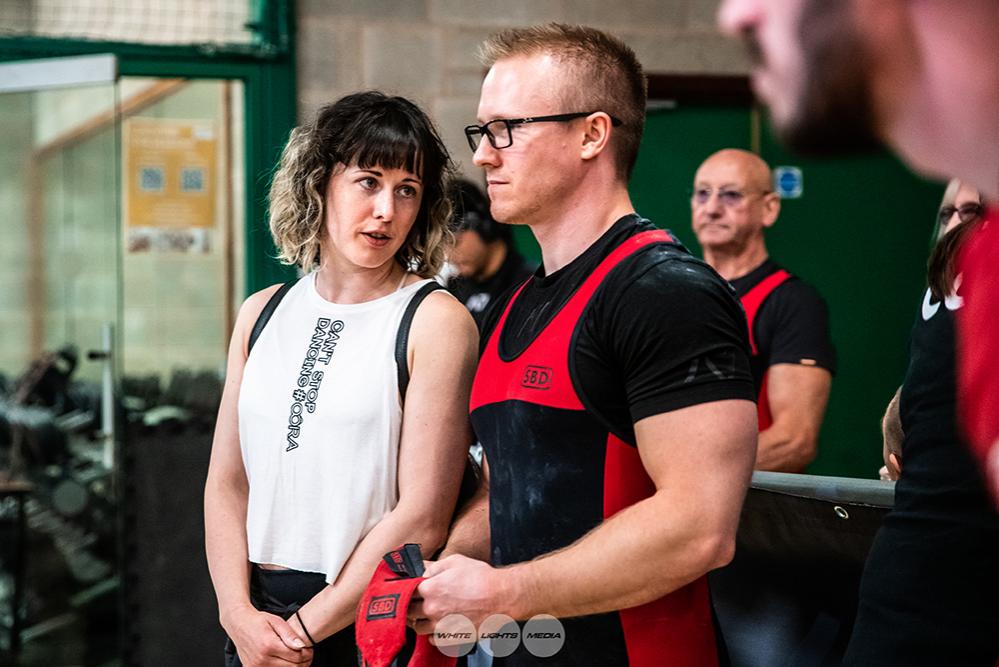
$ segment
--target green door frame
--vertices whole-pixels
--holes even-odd
[[[34,37],[0,37],[0,62],[104,53],[117,55],[120,76],[133,76],[199,79],[234,79],[242,81],[244,87],[245,149],[245,287],[247,295],[276,282],[283,282],[294,276],[294,269],[280,264],[268,230],[266,200],[271,174],[290,131],[297,124],[297,95],[295,62],[293,1],[289,0],[254,0],[256,18],[250,25],[257,35],[251,45],[165,46],[116,42]]]

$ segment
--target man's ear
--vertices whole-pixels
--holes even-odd
[[[768,228],[774,225],[779,215],[781,208],[781,198],[777,193],[771,192],[764,196],[764,214],[762,223],[764,228]]]
[[[581,120],[584,124],[584,132],[581,147],[581,159],[586,160],[593,159],[606,149],[610,138],[612,123],[609,115],[604,112],[596,112]]]

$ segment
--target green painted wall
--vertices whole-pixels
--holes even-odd
[[[694,172],[706,156],[717,150],[728,147],[749,149],[751,132],[750,114],[746,109],[727,107],[708,108],[679,106],[671,109],[650,109],[638,161],[630,183],[630,190],[637,212],[672,232],[692,250],[698,249],[690,225],[690,196]]]
[[[820,455],[809,471],[821,474],[872,477],[881,463],[880,418],[890,397],[902,382],[908,358],[908,338],[925,286],[925,270],[930,238],[943,187],[916,177],[894,157],[885,154],[869,158],[806,160],[794,158],[768,134],[764,132],[761,155],[773,165],[792,164],[803,168],[805,189],[802,199],[785,201],[781,218],[767,241],[772,254],[814,284],[822,292],[830,308],[833,337],[839,354],[839,366],[820,443]]]

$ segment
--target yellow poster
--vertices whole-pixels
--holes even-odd
[[[215,190],[217,143],[213,121],[145,118],[130,118],[124,125],[125,224],[129,231],[127,246],[130,251],[137,252],[153,249],[206,251],[211,228],[215,226]]]

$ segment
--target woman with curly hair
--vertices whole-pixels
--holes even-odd
[[[214,439],[205,495],[206,549],[223,627],[228,634],[227,657],[229,665],[357,664],[352,625],[358,601],[381,555],[405,542],[420,543],[428,554],[444,543],[471,437],[466,413],[478,342],[473,320],[459,302],[432,282],[452,241],[448,192],[452,169],[448,154],[428,117],[407,99],[368,92],[351,95],[319,110],[313,122],[294,130],[285,149],[270,191],[270,228],[282,261],[299,266],[306,275],[289,286],[274,285],[249,297],[241,308],[230,344],[227,376]]]

